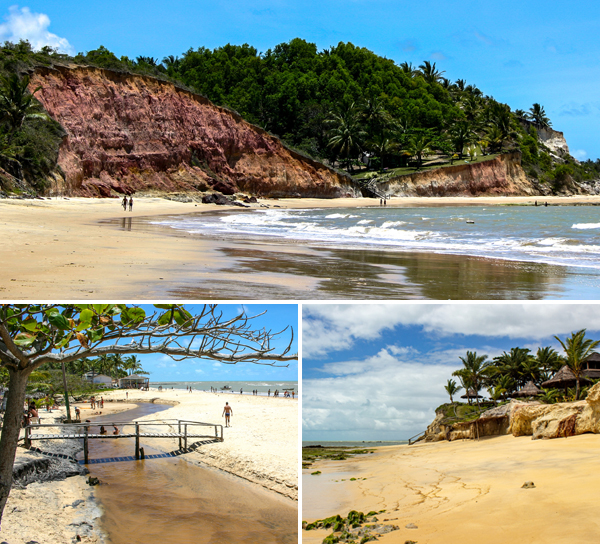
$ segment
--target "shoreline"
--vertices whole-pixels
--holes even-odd
[[[303,473],[303,520],[309,522],[339,514],[346,517],[349,510],[385,512],[378,516],[380,522],[397,525],[400,529],[382,536],[381,541],[390,544],[402,544],[409,539],[424,544],[442,544],[448,542],[486,542],[493,544],[508,542],[546,542],[553,544],[568,542],[593,543],[596,539],[594,499],[600,478],[594,470],[597,449],[600,444],[600,435],[586,434],[565,439],[531,441],[530,437],[501,436],[472,441],[444,442],[375,448],[375,454],[355,457],[344,461],[319,461]],[[312,531],[302,530],[302,543],[319,544],[332,531],[321,529]],[[535,488],[523,488],[523,483],[533,481]],[[320,475],[309,475],[316,470],[322,471]]]
[[[0,227],[5,242],[0,250],[0,294],[5,300],[63,300],[67,291],[71,300],[123,298],[129,300],[154,299],[258,300],[365,299],[485,299],[598,298],[595,293],[587,291],[593,274],[588,269],[468,256],[369,249],[360,250],[314,247],[268,240],[260,241],[228,240],[217,237],[199,237],[148,223],[160,216],[241,211],[238,207],[183,203],[152,197],[136,199],[133,212],[123,212],[117,199],[24,200],[0,199]],[[408,197],[390,200],[388,207],[532,205],[536,199],[529,197]],[[289,209],[359,207],[380,207],[376,199],[292,199],[266,200],[247,209],[263,209],[260,204]],[[550,205],[600,205],[600,196],[547,197]]]
[[[185,454],[186,461],[195,464],[208,466],[247,480],[296,503],[298,498],[298,400],[281,397],[270,397],[196,391],[189,393],[183,390],[156,391],[118,390],[104,396],[107,407],[106,399],[121,400],[129,393],[129,402],[152,402],[172,406],[158,414],[140,418],[136,420],[184,419],[223,424],[222,411],[225,401],[233,407],[232,426],[224,429],[224,442],[205,444],[196,450]],[[162,441],[147,439],[148,443],[154,448],[165,452],[173,450],[173,444]]]

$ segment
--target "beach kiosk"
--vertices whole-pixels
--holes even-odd
[[[576,378],[574,374],[568,366],[564,365],[552,378],[546,381],[541,384],[543,388],[552,388],[565,389],[573,387],[576,385]],[[580,377],[580,383],[585,385],[590,383],[583,373]]]
[[[124,378],[119,379],[119,388],[149,390],[149,377],[145,376],[137,375],[133,374],[128,376]]]

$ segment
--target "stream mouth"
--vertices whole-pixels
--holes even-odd
[[[90,460],[101,461],[88,464],[90,476],[98,478],[101,483],[96,489],[96,495],[103,508],[102,527],[108,534],[110,544],[176,544],[187,543],[208,544],[255,543],[290,544],[298,542],[298,507],[289,501],[240,478],[211,469],[197,466],[186,461],[185,456],[171,457],[141,442],[147,459],[138,461],[130,459],[134,451],[134,439],[90,440],[89,452]],[[94,425],[104,424],[111,433],[110,423],[114,421],[124,422],[165,410],[168,406],[144,403],[132,410],[92,419]],[[176,441],[165,440],[165,452],[177,448]]]

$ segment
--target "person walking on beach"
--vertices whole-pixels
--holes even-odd
[[[76,406],[75,409],[75,417],[76,421],[81,421],[80,409]]]
[[[127,211],[127,197],[128,196],[124,195],[122,203],[122,208],[123,206],[124,211]]]
[[[230,427],[230,417],[232,414],[232,408],[228,405],[227,401],[222,414],[223,415],[225,415],[225,421],[226,427]]]
[[[129,203],[129,210],[131,213],[133,205],[133,200],[132,196],[130,196]]]

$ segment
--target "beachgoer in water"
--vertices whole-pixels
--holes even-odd
[[[114,430],[113,435],[118,435],[119,433],[119,428],[118,430],[117,426],[113,425]]]
[[[240,394],[244,393],[243,392],[242,387],[240,390]]]
[[[268,395],[269,397],[271,392],[269,388],[268,393]]]
[[[223,415],[225,415],[225,419],[226,427],[230,427],[230,417],[232,414],[232,408],[228,405],[227,401],[222,414]]]
[[[104,426],[101,426],[100,429],[100,434],[105,435],[103,434],[107,434],[107,432]]]
[[[133,203],[133,199],[134,198],[130,197],[129,202],[129,209],[130,213],[132,211]]]

